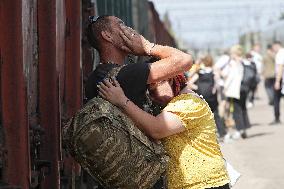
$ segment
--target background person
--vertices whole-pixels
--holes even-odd
[[[242,63],[245,68],[249,68],[248,69],[244,69],[244,74],[243,79],[247,78],[248,77],[253,77],[254,79],[249,85],[249,83],[247,84],[248,88],[247,90],[248,96],[247,108],[251,108],[254,106],[254,102],[257,89],[257,87],[260,81],[260,76],[257,70],[257,67],[254,61],[253,62],[253,58],[251,54],[252,53],[246,53],[245,58]],[[243,81],[242,80],[242,85],[244,85]],[[250,75],[245,75],[248,74]]]
[[[264,84],[265,88],[268,98],[269,105],[273,105],[274,103],[274,92],[275,74],[275,52],[274,52],[271,44],[270,43],[267,47],[265,57],[264,55],[263,62],[263,70],[262,74],[264,78]]]
[[[252,50],[248,53],[246,53],[250,56],[249,59],[252,62],[256,65],[257,75],[257,81],[258,81],[255,87],[253,88],[252,89],[249,95],[248,102],[248,104],[247,104],[249,108],[253,107],[254,105],[255,96],[258,97],[257,94],[258,84],[260,83],[261,79],[261,75],[263,68],[263,58],[261,54],[261,45],[258,43],[257,43],[253,45]]]
[[[220,139],[223,140],[224,136],[227,134],[224,122],[224,119],[220,117],[219,112],[218,106],[219,106],[217,95],[217,90],[215,78],[215,74],[213,71],[213,60],[212,56],[208,54],[201,58],[201,65],[199,71],[197,71],[192,78],[192,79],[191,83],[195,83],[196,87],[197,88],[193,90],[198,94],[203,96],[203,97],[209,105],[209,106],[211,110],[214,114],[214,118],[216,123],[217,128]]]
[[[263,67],[263,58],[261,54],[261,45],[259,43],[255,43],[257,44],[254,44],[252,50],[251,49],[250,53],[252,56],[252,60],[256,65],[258,75],[260,75],[262,73]]]
[[[224,92],[229,104],[230,104],[231,108],[229,108],[233,110],[233,117],[235,124],[236,129],[237,131],[231,136],[235,139],[239,139],[240,137],[245,138],[247,137],[246,130],[246,129],[250,127],[247,110],[246,107],[246,102],[248,94],[247,92],[241,92],[241,86],[244,74],[243,57],[244,53],[242,48],[240,45],[236,45],[231,48],[230,53],[231,58],[230,62],[227,67],[223,70],[222,74],[225,79]]]
[[[224,85],[225,81],[222,75],[223,70],[227,67],[231,59],[231,58],[229,55],[229,50],[225,50],[221,56],[219,57],[214,65],[214,69],[216,84],[217,89],[218,93],[219,104],[219,113],[223,120],[225,118],[226,102],[226,97],[224,93]]]
[[[284,65],[284,49],[282,46],[281,42],[277,41],[273,43],[273,50],[274,50],[276,54],[275,59],[275,74],[274,93],[274,112],[275,120],[269,124],[272,125],[277,125],[281,124],[280,117],[280,102],[281,98],[284,93],[282,83],[283,85]]]

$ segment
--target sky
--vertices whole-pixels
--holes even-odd
[[[151,0],[155,5],[155,7],[159,13],[162,20],[166,12],[170,19],[175,35],[191,47],[204,48],[204,49],[213,47],[213,48],[217,47],[224,48],[237,43],[240,35],[249,31],[260,31],[269,25],[278,21],[281,13],[284,13],[284,0]]]

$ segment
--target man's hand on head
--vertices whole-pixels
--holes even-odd
[[[142,56],[149,55],[149,51],[150,53],[152,46],[153,48],[153,43],[151,43],[147,40],[141,35],[131,28],[123,25],[121,25],[121,30],[120,35],[122,38],[124,42],[124,45],[121,46],[121,49],[129,53],[136,55]]]

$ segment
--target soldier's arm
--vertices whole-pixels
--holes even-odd
[[[176,75],[184,72],[189,70],[192,66],[193,62],[193,59],[191,55],[183,52],[177,49],[171,47],[158,45],[156,45],[151,49],[150,54],[151,56],[158,57],[160,60],[150,64],[150,71],[148,79],[148,84],[153,83],[170,78]]]
[[[150,64],[150,71],[147,82],[148,84],[157,82],[174,76],[189,70],[193,63],[193,59],[192,55],[183,52],[175,48],[167,46],[157,45],[151,43],[141,35],[134,30],[128,27],[121,26],[121,30],[120,35],[125,43],[121,46],[122,50],[135,55],[144,56],[151,56],[155,57],[159,60]]]

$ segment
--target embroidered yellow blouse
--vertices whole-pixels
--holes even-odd
[[[216,127],[213,114],[208,105],[204,100],[192,94],[183,94],[176,97],[169,103],[165,109],[166,111],[171,112],[177,115],[183,123],[183,124],[186,129],[184,132],[174,135],[168,137],[163,140],[164,145],[171,159],[170,159],[168,171],[168,189],[201,189],[222,186],[230,182],[229,180],[220,147],[217,141],[216,131]]]

